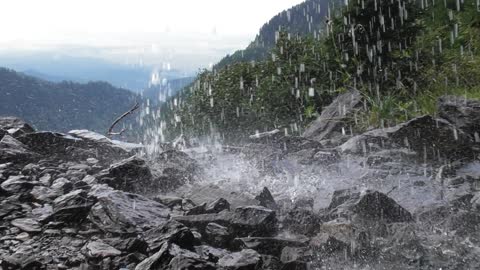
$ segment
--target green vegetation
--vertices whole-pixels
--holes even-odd
[[[335,96],[349,88],[356,88],[364,94],[367,108],[358,117],[359,129],[390,126],[422,114],[435,114],[437,97],[447,94],[463,95],[473,98],[480,98],[480,9],[476,0],[458,1],[454,0],[436,1],[392,0],[384,1],[366,0],[362,1],[352,0],[338,12],[327,24],[321,34],[301,36],[282,31],[275,33],[276,43],[266,58],[260,61],[239,62],[209,71],[201,72],[195,83],[170,101],[162,110],[162,119],[169,119],[163,126],[173,134],[181,133],[190,136],[206,135],[216,131],[228,140],[240,140],[246,135],[276,128],[280,128],[290,134],[300,134],[304,128]]]

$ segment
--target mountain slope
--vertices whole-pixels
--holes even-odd
[[[308,0],[280,13],[271,19],[270,21],[263,25],[255,39],[246,49],[237,51],[231,55],[228,55],[219,62],[214,68],[220,69],[228,65],[238,62],[246,62],[254,60],[263,60],[270,56],[269,51],[276,45],[277,33],[280,30],[285,31],[293,35],[298,35],[303,36],[310,35],[318,38],[321,29],[322,29],[325,23],[329,8],[333,10],[337,1],[327,0]]]
[[[69,82],[54,83],[46,81],[7,69],[0,67],[0,115],[18,116],[33,124],[38,129],[64,132],[74,129],[87,129],[104,133],[114,119],[134,105],[136,95],[129,91],[114,87],[106,82],[92,82],[84,84]]]

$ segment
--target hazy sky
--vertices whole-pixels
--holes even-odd
[[[81,54],[112,59],[124,62],[144,62],[177,61],[180,67],[190,60],[192,66],[204,65],[218,60],[225,54],[245,47],[252,40],[262,25],[279,12],[302,2],[302,0],[0,0],[0,50],[4,52],[14,50],[64,50],[74,54]]]

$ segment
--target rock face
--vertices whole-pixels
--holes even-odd
[[[0,140],[0,163],[7,162],[24,163],[24,164],[34,160],[34,159],[39,158],[37,154],[31,151],[23,144],[19,141],[9,135],[4,135]]]
[[[102,231],[121,234],[126,233],[133,233],[165,224],[169,218],[169,209],[163,205],[139,195],[117,191],[113,191],[97,196],[98,202],[92,208],[89,215],[89,220],[99,227]]]
[[[303,134],[304,137],[318,141],[329,139],[340,136],[344,136],[345,132],[349,132],[350,127],[348,125],[347,120],[351,118],[351,117],[362,103],[362,94],[357,90],[353,89],[339,95],[332,103],[323,109],[321,115],[309,125]]]
[[[413,221],[413,217],[408,211],[384,194],[377,191],[365,190],[367,191],[341,190],[335,192],[333,196],[332,201],[329,207],[328,206],[330,219],[341,218],[351,219],[354,218],[358,218],[363,220],[376,221],[380,220],[388,223],[399,222],[409,222]]]
[[[340,146],[340,150],[344,153],[363,154],[371,152],[379,151],[383,149],[406,148],[416,152],[418,159],[422,161],[427,160],[433,161],[446,160],[453,160],[469,158],[473,159],[475,155],[472,146],[473,142],[469,135],[460,130],[445,120],[441,119],[435,119],[430,116],[422,116],[390,128],[372,130],[352,138]]]
[[[35,132],[35,131],[31,126],[20,119],[15,117],[0,117],[0,134],[1,134],[3,130],[4,134],[9,134],[13,136],[13,137],[17,137],[23,134]]]
[[[480,100],[468,100],[463,97],[455,96],[442,96],[438,102],[438,113],[441,118],[445,119],[473,138],[478,143],[480,143]]]

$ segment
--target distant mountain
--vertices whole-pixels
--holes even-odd
[[[48,81],[59,82],[66,80],[82,83],[86,83],[90,81],[105,81],[115,86],[127,89],[135,92],[139,92],[148,87],[151,79],[152,71],[157,70],[153,67],[138,65],[132,65],[113,63],[101,59],[86,57],[75,57],[55,52],[36,52],[29,54],[0,54],[0,66],[13,69]],[[172,69],[156,71],[161,72],[163,76],[169,79],[175,79],[190,76],[181,71]]]
[[[8,69],[0,68],[0,115],[7,116],[18,116],[31,123],[39,130],[50,130],[64,132],[74,129],[87,129],[104,133],[115,119],[134,105],[137,95],[124,89],[118,88],[104,82],[91,82],[84,84],[69,82],[54,83],[30,76]]]
[[[270,56],[269,52],[275,45],[277,36],[276,32],[283,30],[293,35],[298,35],[302,36],[309,35],[315,36],[319,35],[320,30],[325,24],[326,18],[329,8],[334,11],[336,3],[341,2],[337,0],[308,0],[280,13],[271,19],[270,21],[263,25],[255,39],[246,49],[237,51],[231,55],[224,57],[219,63],[215,65],[215,69],[220,69],[230,64],[238,62],[246,62],[254,60],[263,60]]]

